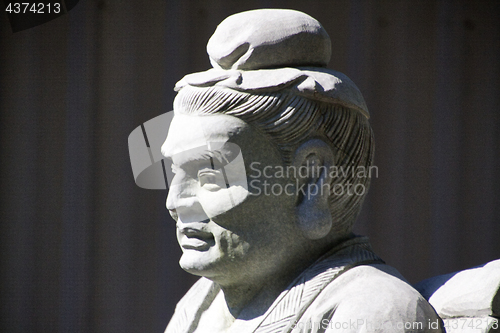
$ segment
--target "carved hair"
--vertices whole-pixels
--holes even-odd
[[[336,167],[346,173],[344,177],[340,171],[337,177],[333,177],[330,186],[330,209],[334,223],[331,229],[339,235],[350,232],[360,209],[370,183],[367,170],[372,166],[374,153],[373,133],[366,117],[359,112],[340,105],[312,100],[298,95],[287,89],[276,92],[258,93],[254,92],[250,93],[218,86],[204,87],[197,87],[186,85],[179,92],[174,102],[174,108],[177,112],[189,114],[212,114],[219,113],[234,116],[244,121],[262,133],[277,146],[285,166],[290,165],[295,149],[304,142],[312,138],[320,138],[329,144],[334,152]],[[347,195],[345,190],[343,195],[335,195],[336,183],[342,185],[344,189],[351,183],[351,188],[359,184],[365,189],[362,194]],[[359,167],[366,171],[365,176],[359,177],[358,173]]]

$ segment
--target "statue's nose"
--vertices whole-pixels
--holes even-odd
[[[208,219],[206,214],[196,195],[191,194],[187,195],[190,191],[182,186],[174,186],[169,189],[169,191],[166,202],[166,207],[169,211],[170,215],[177,221],[179,220],[185,223],[202,221]]]

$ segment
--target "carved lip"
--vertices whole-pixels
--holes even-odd
[[[206,250],[210,247],[215,244],[215,239],[212,233],[202,230],[202,227],[198,228],[197,226],[184,226],[182,227],[178,227],[178,231],[180,235],[179,239],[179,243],[182,248],[185,249]]]

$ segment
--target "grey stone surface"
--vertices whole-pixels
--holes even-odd
[[[207,71],[188,75],[177,83],[175,89],[179,90],[186,86],[201,87],[211,86],[224,87],[244,92],[252,93],[271,92],[287,90],[302,97],[339,105],[359,111],[369,119],[369,113],[365,101],[358,88],[346,75],[330,69],[310,67],[288,68],[252,70],[247,71],[211,69]]]
[[[249,11],[230,16],[219,25],[207,44],[207,50],[213,68],[251,70],[267,68],[311,66],[326,67],[330,60],[331,52],[331,43],[328,34],[317,20],[299,11],[279,9]]]
[[[484,265],[466,270],[430,278],[420,282],[415,287],[431,304],[435,309],[444,322],[447,327],[447,332],[489,332],[491,329],[498,328],[498,319],[500,316],[500,260],[495,260]]]
[[[365,172],[373,164],[374,144],[365,103],[357,87],[344,74],[318,67],[328,63],[330,43],[325,32],[317,21],[304,14],[287,10],[256,10],[233,15],[220,24],[210,42],[208,49],[214,69],[186,76],[176,86],[178,94],[174,102],[174,116],[161,153],[172,162],[175,175],[169,184],[167,207],[177,225],[177,237],[183,253],[180,260],[181,267],[191,273],[202,277],[180,302],[165,332],[441,332],[441,322],[431,305],[392,268],[384,263],[373,251],[367,239],[353,234],[352,228],[370,184],[370,176]]]

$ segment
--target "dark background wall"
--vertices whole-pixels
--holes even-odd
[[[348,75],[360,87],[370,110],[377,143],[376,164],[379,170],[357,226],[357,232],[369,235],[376,251],[390,264],[399,269],[411,282],[435,275],[474,266],[500,257],[500,173],[500,1],[230,1],[135,1],[83,0],[68,14],[46,24],[13,34],[5,14],[0,15],[0,108],[1,162],[0,257],[2,332],[163,332],[178,299],[195,280],[176,265],[180,253],[174,235],[174,226],[164,207],[165,192],[136,188],[129,163],[127,136],[139,124],[170,109],[174,97],[173,86],[183,75],[210,68],[204,46],[218,23],[232,13],[254,8],[275,7],[299,9],[320,20],[330,35],[334,46],[330,67]]]

